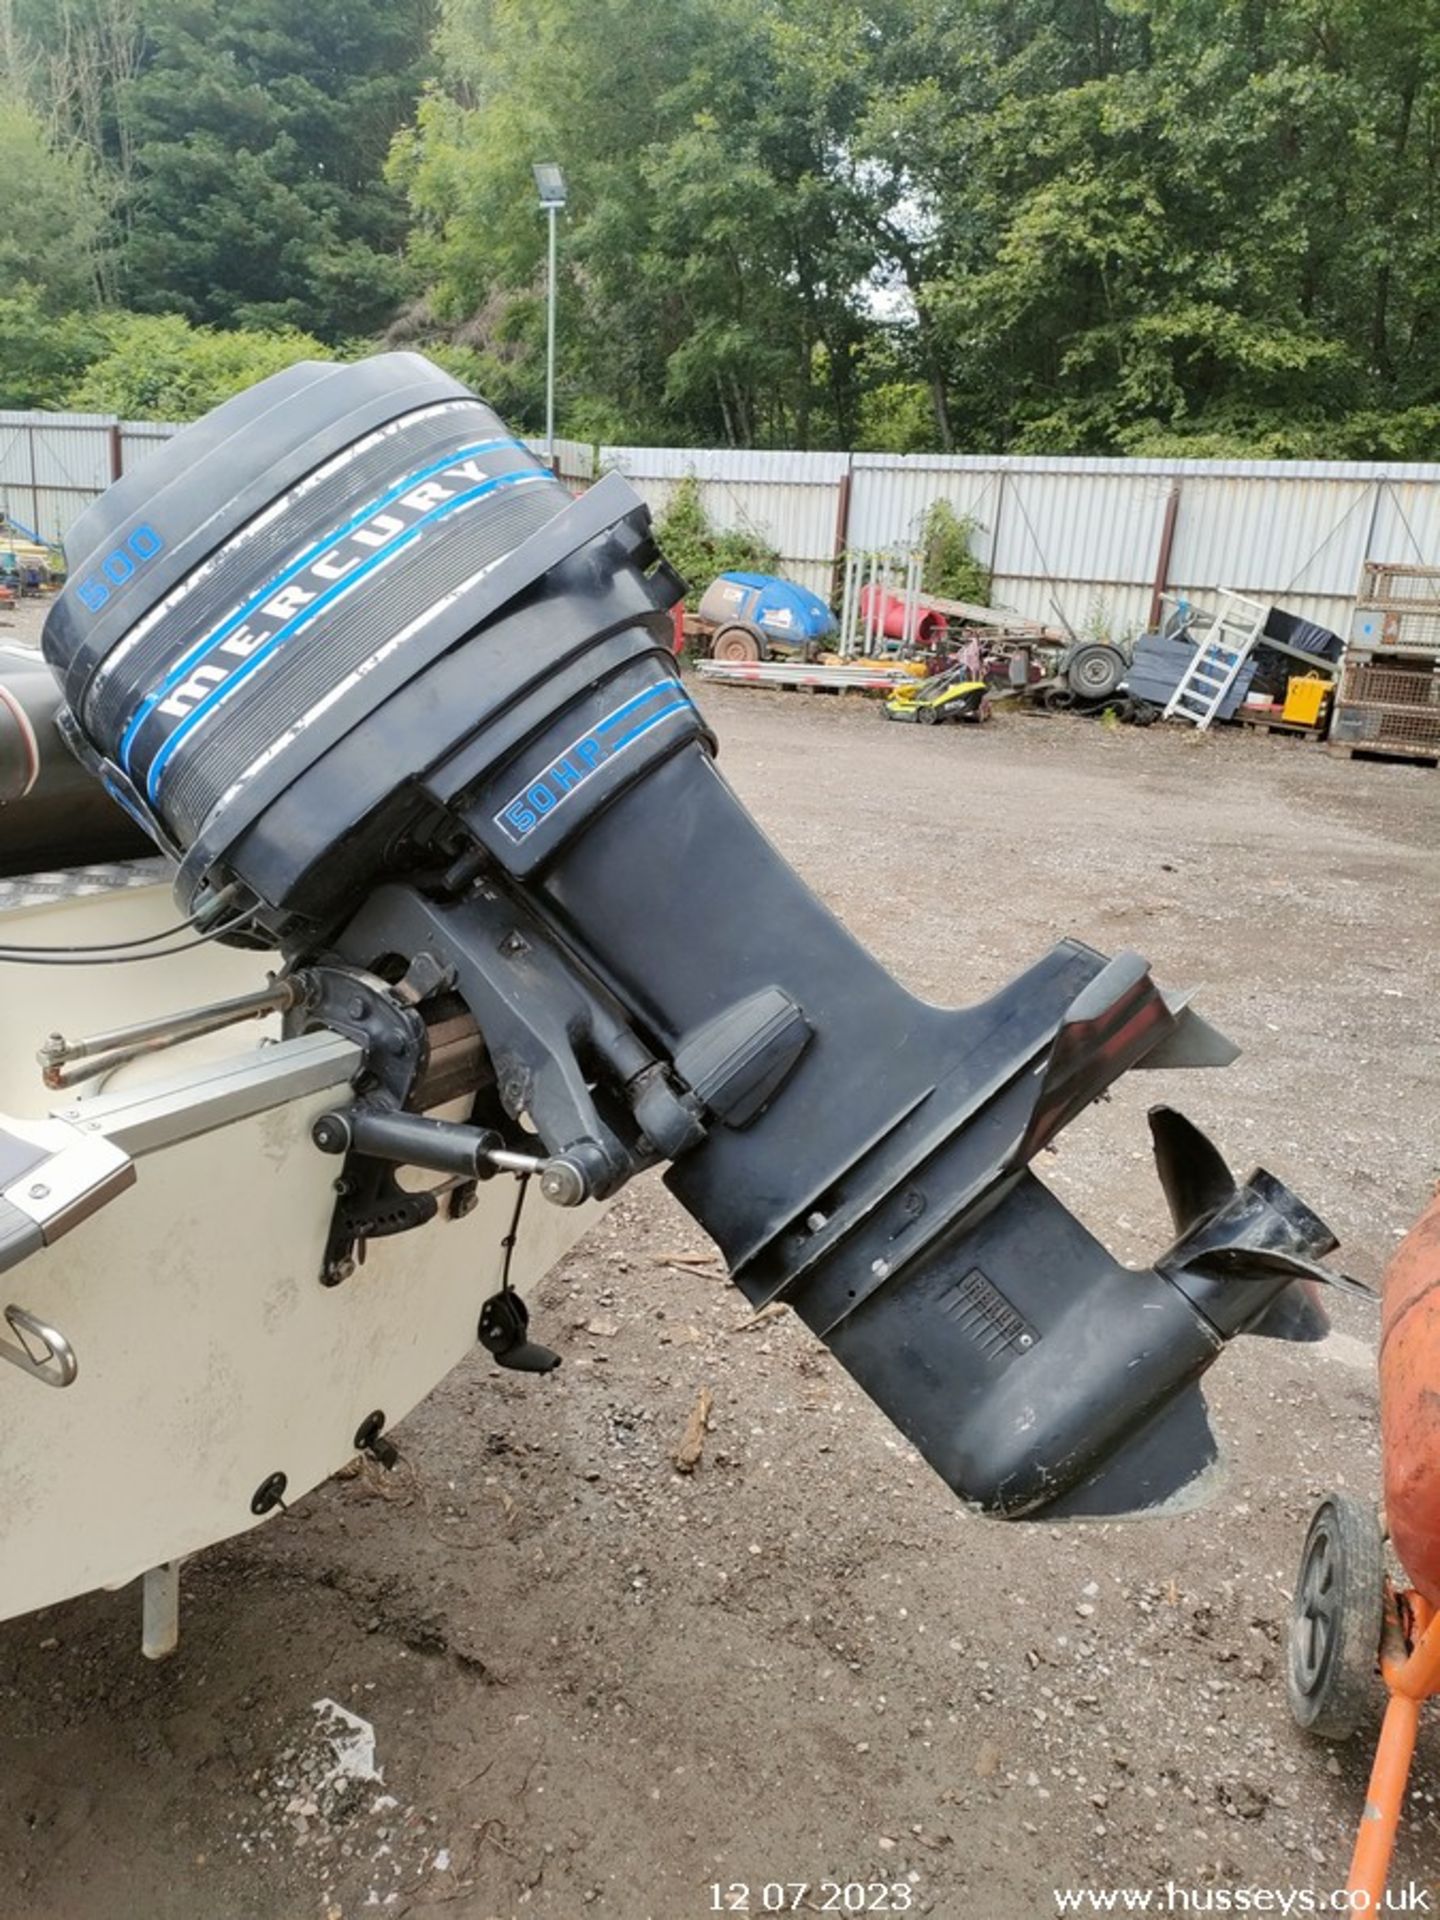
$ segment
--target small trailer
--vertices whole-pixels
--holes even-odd
[[[814,661],[835,631],[835,619],[823,599],[797,583],[775,576],[735,571],[720,574],[703,595],[694,623],[711,659],[728,663],[759,662],[772,659]]]

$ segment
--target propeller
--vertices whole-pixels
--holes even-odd
[[[1272,1174],[1257,1168],[1243,1185],[1237,1184],[1218,1149],[1199,1128],[1174,1109],[1162,1105],[1151,1108],[1149,1118],[1158,1174],[1179,1236],[1155,1266],[1182,1287],[1227,1338],[1241,1330],[1272,1338],[1314,1342],[1325,1337],[1331,1324],[1317,1292],[1321,1285],[1372,1301],[1377,1297],[1369,1287],[1322,1264],[1322,1258],[1339,1244],[1329,1227]]]

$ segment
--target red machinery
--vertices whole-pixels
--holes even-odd
[[[940,644],[948,631],[946,616],[927,600],[867,584],[860,591],[860,614],[867,629],[873,628],[889,639],[910,641],[922,648]]]
[[[1376,1662],[1390,1694],[1350,1868],[1349,1892],[1368,1896],[1367,1912],[1380,1908],[1425,1699],[1440,1695],[1440,1201],[1438,1195],[1391,1260],[1384,1282],[1380,1375],[1386,1521],[1392,1546],[1411,1584],[1404,1586],[1386,1575],[1381,1524],[1370,1505],[1333,1493],[1318,1507],[1307,1536],[1294,1598],[1287,1678],[1291,1707],[1299,1724],[1330,1739],[1348,1738],[1369,1714]]]

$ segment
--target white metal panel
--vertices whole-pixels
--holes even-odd
[[[1061,579],[1050,582],[1033,575],[1021,577],[1000,574],[993,577],[992,604],[1053,628],[1067,623],[1080,638],[1123,639],[1144,627],[1152,594],[1150,584],[1103,583],[1081,579]]]
[[[557,438],[554,443],[554,457],[558,477],[577,491],[588,485],[595,478],[595,448],[589,443]],[[546,442],[543,437],[525,437],[524,443],[529,451],[544,462],[547,456]]]
[[[1183,485],[1171,574],[1197,588],[1231,587],[1260,598],[1278,599],[1290,608],[1296,595],[1353,596],[1380,483],[1364,478],[1270,480],[1251,478],[1193,476]]]
[[[841,482],[849,461],[845,454],[601,447],[601,468],[621,470],[644,498],[657,519],[663,515],[682,479],[694,474],[703,510],[718,531],[747,531],[777,550],[782,574],[828,597],[832,584]]]
[[[177,424],[153,422],[122,422],[121,428],[122,471],[129,473],[155,454],[164,443],[181,429]]]
[[[92,496],[109,484],[112,479],[110,425],[70,425],[62,414],[43,425],[31,425],[27,430],[36,484],[61,491],[74,490]]]
[[[31,478],[29,429],[25,424],[15,424],[12,418],[0,414],[0,487],[15,485],[29,485]]]
[[[1178,481],[1182,490],[1169,583],[1203,595],[1225,586],[1270,599],[1343,630],[1364,557],[1440,564],[1440,464],[1165,460],[1038,456],[845,454],[752,450],[617,447],[559,440],[555,450],[562,479],[578,491],[607,466],[624,471],[658,517],[682,477],[694,473],[706,511],[718,528],[750,530],[778,550],[783,571],[824,594],[830,591],[843,478],[851,472],[848,543],[864,550],[913,544],[929,506],[942,497],[975,526],[974,550],[996,575],[996,598],[1033,616],[1054,619],[1057,600],[1073,626],[1138,623],[1148,608],[1166,496]],[[110,478],[112,420],[109,416],[0,411],[0,506],[48,538],[60,538]],[[178,429],[169,423],[126,422],[119,425],[124,470],[133,471]]]
[[[998,504],[999,534],[993,564],[1001,574],[1058,578],[1115,586],[1142,584],[1153,579],[1165,506],[1173,482],[1163,477],[1140,473],[1077,475],[1070,472],[1006,473]]]
[[[848,545],[865,552],[913,545],[917,541],[930,508],[941,499],[947,501],[959,518],[974,522],[973,550],[987,565],[991,564],[997,511],[1001,501],[1001,483],[997,466],[934,461],[918,456],[899,461],[897,457],[856,456],[852,476]]]
[[[601,470],[618,469],[634,480],[640,477],[678,480],[693,472],[700,481],[713,480],[743,484],[836,485],[849,466],[851,457],[843,452],[809,452],[757,449],[698,449],[601,445],[599,452]]]
[[[1440,565],[1440,484],[1393,480],[1381,490],[1367,557],[1395,564]],[[1348,589],[1353,592],[1359,579]]]
[[[1009,473],[1105,475],[1124,476],[1281,479],[1389,479],[1402,482],[1440,482],[1440,463],[1386,463],[1245,459],[1213,460],[1209,459],[1060,455],[913,455],[856,453],[854,467],[870,470],[904,469],[918,464],[937,471],[955,472],[1000,470]]]
[[[44,539],[55,544],[62,543],[65,534],[83,509],[97,494],[72,490],[57,491],[42,488],[27,492],[32,512],[19,515]]]

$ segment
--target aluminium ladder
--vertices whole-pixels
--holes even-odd
[[[1200,732],[1206,730],[1219,712],[1257,642],[1262,639],[1271,608],[1230,590],[1223,590],[1214,611],[1197,609],[1198,618],[1189,623],[1196,642],[1194,654],[1164,709],[1163,717],[1190,721]]]

